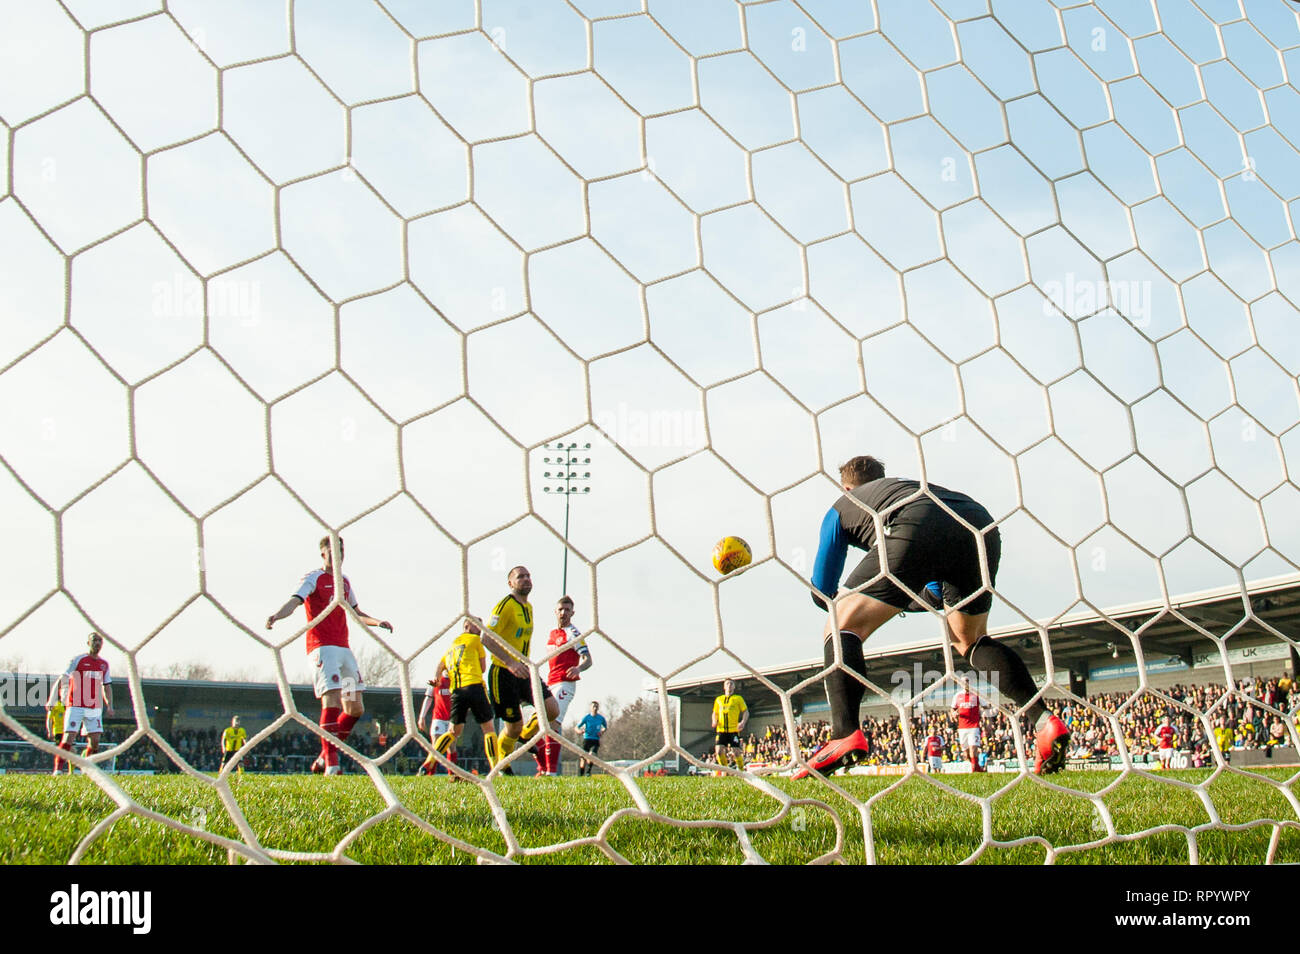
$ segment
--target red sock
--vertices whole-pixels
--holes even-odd
[[[61,756],[56,755],[54,759],[54,764],[53,768],[56,773],[62,768],[63,760]],[[70,751],[72,745],[63,741],[59,741],[58,748],[66,751]]]
[[[348,739],[353,728],[360,719],[358,716],[353,716],[343,712],[337,720],[338,725],[338,729],[335,734],[341,742]]]
[[[558,774],[559,770],[559,763],[561,752],[561,746],[558,740],[547,740],[548,752],[547,757],[548,769],[552,774]]]
[[[338,721],[341,715],[341,709],[335,708],[329,708],[322,706],[320,725],[327,733],[338,734]],[[327,767],[338,764],[338,748],[326,738],[323,737],[321,753]]]
[[[550,772],[550,744],[548,739],[540,738],[536,749],[539,766],[542,772]]]

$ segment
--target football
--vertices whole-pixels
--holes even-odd
[[[743,539],[733,536],[728,536],[720,539],[713,549],[712,558],[713,566],[721,573],[725,575],[750,563],[752,559],[752,552],[749,546]]]

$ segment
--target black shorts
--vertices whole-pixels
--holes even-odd
[[[719,732],[715,734],[715,747],[724,746],[739,746],[738,734],[733,732]]]
[[[960,610],[965,614],[978,615],[989,612],[992,604],[992,592],[984,586],[979,551],[974,534],[933,501],[923,499],[909,503],[892,516],[884,542],[885,557],[889,573],[918,595],[930,581],[942,581],[944,602],[950,607],[972,597]],[[912,599],[889,578],[881,576],[858,591],[900,609],[917,608]],[[844,590],[853,590],[882,573],[880,549],[878,545],[870,550],[844,582]],[[990,586],[995,582],[1000,559],[1001,545],[999,530],[995,527],[982,534],[987,554]],[[952,507],[965,521],[978,530],[989,527],[994,521],[983,506]]]
[[[584,752],[593,754],[599,752],[600,743],[600,739],[588,739],[584,738],[583,743]]]
[[[460,689],[453,690],[451,697],[450,720],[453,725],[464,725],[467,714],[472,714],[476,723],[481,724],[489,722],[493,719],[493,710],[484,687],[480,682]]]
[[[522,718],[522,706],[534,704],[531,678],[519,679],[501,666],[493,666],[490,671],[490,698],[495,715],[507,724],[519,722]],[[553,695],[548,687],[542,686],[543,701]]]

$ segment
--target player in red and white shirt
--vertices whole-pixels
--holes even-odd
[[[925,754],[929,764],[930,772],[934,774],[942,773],[943,769],[944,739],[936,733],[932,733],[922,742],[922,749]]]
[[[63,698],[67,707],[63,735],[58,747],[70,752],[78,734],[86,735],[88,742],[84,755],[88,757],[96,753],[103,728],[103,714],[113,715],[111,680],[108,661],[99,655],[104,637],[92,631],[87,640],[88,652],[74,657],[66,670],[55,683],[46,704],[47,711],[57,699]],[[62,759],[56,755],[53,774],[59,774]],[[73,769],[69,761],[69,775]]]
[[[555,612],[558,626],[550,632],[547,644],[548,651],[562,650],[550,658],[547,684],[558,705],[558,714],[551,724],[558,736],[568,708],[576,695],[576,685],[581,673],[592,666],[592,657],[579,629],[572,624],[574,601],[567,594],[557,602]],[[557,738],[547,738],[538,745],[538,761],[541,774],[559,774],[562,748]]]
[[[559,706],[558,721],[562,722],[575,695],[580,674],[592,666],[592,657],[579,629],[573,625],[574,603],[570,597],[564,596],[558,602],[555,610],[558,626],[550,632],[547,645],[551,651],[563,647],[562,651],[550,659],[547,683]]]
[[[970,690],[969,682],[966,677],[959,677],[962,689],[954,697],[952,712],[957,721],[959,744],[970,763],[972,772],[983,771],[979,763],[979,757],[981,745],[981,702],[978,696]]]
[[[451,729],[451,687],[449,674],[443,668],[443,674],[437,682],[429,680],[421,710],[417,722],[417,727],[421,732],[429,728],[429,718],[432,714],[432,727],[429,733],[431,741],[435,742]],[[420,767],[420,774],[436,775],[437,761],[431,753]],[[457,751],[454,745],[447,753],[447,758],[454,763],[457,762]]]
[[[329,536],[321,538],[319,546],[324,568],[308,572],[294,595],[265,622],[269,631],[276,622],[292,615],[299,605],[305,605],[309,620],[313,621],[306,634],[308,658],[315,666],[314,690],[322,705],[320,726],[341,741],[346,741],[355,725],[365,713],[361,695],[365,683],[348,642],[347,613],[341,604],[322,618],[325,609],[333,599],[335,585]],[[311,770],[329,775],[341,774],[338,747],[322,738],[322,753],[311,766]],[[392,631],[392,624],[369,616],[360,610],[353,588],[347,578],[339,574],[343,587],[343,597],[363,624]],[[344,544],[341,536],[338,541],[339,563],[344,559]]]
[[[1169,716],[1162,717],[1161,726],[1155,732],[1153,738],[1158,743],[1157,754],[1162,768],[1168,768],[1174,752],[1174,741],[1176,733],[1171,725]]]

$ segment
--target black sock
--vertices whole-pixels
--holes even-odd
[[[1011,648],[985,635],[979,639],[966,656],[967,661],[974,670],[981,684],[995,687],[997,691],[1011,699],[1018,708],[1023,705],[1039,691],[1023,659]],[[1047,711],[1041,700],[1033,703],[1026,711],[1031,727],[1036,727],[1038,719]]]
[[[832,669],[825,679],[827,695],[832,715],[832,738],[842,738],[860,729],[860,706],[866,687],[853,673],[865,676],[865,665],[861,639],[853,633],[845,631],[838,634],[843,656],[843,666]],[[835,651],[831,636],[824,642],[824,660],[828,667],[836,665]]]

